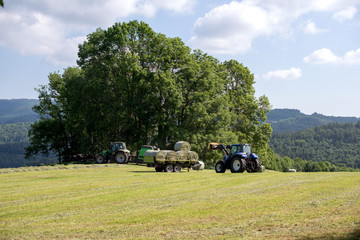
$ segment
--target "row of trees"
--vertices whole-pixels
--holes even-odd
[[[277,134],[273,135],[270,141],[270,145],[273,150],[281,156],[287,156],[291,158],[299,157],[299,158],[318,162],[320,161],[325,162],[327,161],[338,166],[345,166],[357,169],[360,169],[360,121],[355,124],[351,123],[342,124],[336,123],[332,123],[298,132],[292,132]]]
[[[280,157],[279,155],[275,154],[273,155],[274,159],[273,164],[269,164],[269,169],[275,170],[277,171],[288,172],[289,169],[296,169],[296,171],[301,172],[328,172],[351,171],[356,171],[352,168],[348,167],[344,164],[339,164],[338,166],[333,164],[328,161],[314,161],[310,160],[308,161],[297,157],[293,159],[290,158],[286,156],[284,157]]]
[[[137,150],[142,144],[154,144],[161,148],[171,148],[176,140],[188,140],[195,151],[202,153],[209,141],[218,141],[226,143],[244,142],[251,143],[255,150],[265,154],[268,149],[267,143],[271,133],[271,125],[265,122],[270,105],[266,97],[255,98],[254,78],[249,69],[234,60],[222,62],[198,50],[193,51],[178,38],[170,38],[155,32],[144,22],[133,21],[128,23],[118,23],[106,30],[99,29],[88,35],[87,40],[79,46],[78,59],[78,67],[69,67],[62,73],[50,73],[49,84],[38,89],[40,102],[33,110],[40,115],[41,119],[33,124],[29,132],[30,144],[26,153],[27,157],[41,153],[56,152],[60,161],[75,153],[95,153],[108,146],[110,142],[118,140],[125,141],[132,151]],[[214,155],[204,153],[201,157],[210,163],[209,157]]]

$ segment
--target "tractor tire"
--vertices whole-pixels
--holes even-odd
[[[123,164],[127,163],[127,157],[125,153],[123,152],[117,152],[115,155],[115,161],[120,164]]]
[[[177,164],[173,166],[173,171],[176,172],[181,172],[181,166],[178,164]]]
[[[155,171],[158,172],[162,172],[164,170],[163,166],[157,165],[155,165]]]
[[[216,173],[225,173],[226,170],[225,165],[223,161],[218,161],[215,166],[215,169]]]
[[[239,157],[235,157],[235,158],[231,160],[231,162],[230,169],[232,173],[240,173],[244,172],[246,168],[246,164],[245,160]]]
[[[165,167],[165,171],[168,172],[173,172],[173,165],[171,164],[167,164]]]
[[[255,166],[254,172],[262,172],[261,164],[259,159],[255,159],[254,164],[254,168]]]
[[[96,156],[96,163],[100,164],[105,163],[105,159],[104,155],[100,154]]]

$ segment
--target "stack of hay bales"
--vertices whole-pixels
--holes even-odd
[[[172,150],[149,150],[144,153],[144,160],[148,158],[147,162],[151,162],[154,161],[161,164],[169,163],[173,164],[188,165],[189,167],[199,162],[199,157],[197,153],[193,151],[191,151],[191,146],[188,142],[184,141],[180,141],[174,144],[174,151]]]
[[[184,163],[189,163],[190,165],[198,162],[199,158],[197,153],[193,151],[191,151],[191,146],[188,142],[184,141],[180,141],[176,143],[175,142],[174,149],[177,153],[178,159],[179,162]]]

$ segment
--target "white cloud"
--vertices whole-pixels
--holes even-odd
[[[293,28],[292,26],[300,17],[313,12],[325,12],[332,13],[343,9],[352,8],[360,4],[360,0],[315,0],[311,1],[305,0],[292,1],[274,0],[245,0],[241,1],[232,1],[231,3],[222,5],[214,8],[202,17],[198,18],[193,27],[193,35],[189,42],[193,48],[199,48],[210,53],[231,54],[240,54],[250,50],[254,39],[261,37],[277,36],[288,37],[292,35]],[[322,29],[318,29],[314,23],[310,22],[304,30],[312,34],[326,31]]]
[[[360,48],[358,48],[358,49],[346,52],[343,58],[343,62],[346,64],[353,65],[357,64],[356,65],[360,64]]]
[[[313,52],[311,55],[305,57],[304,60],[305,63],[320,64],[336,63],[340,61],[340,58],[333,54],[331,50],[326,48],[322,48]]]
[[[281,70],[271,71],[263,75],[263,78],[268,81],[277,80],[289,80],[296,79],[300,78],[302,74],[302,70],[299,68],[292,68],[285,70]]]
[[[75,0],[35,0],[31,1],[23,0],[8,1],[4,10],[0,12],[0,45],[15,49],[25,55],[38,55],[43,56],[49,62],[56,65],[74,65],[77,57],[77,46],[85,40],[85,36],[99,27],[106,28],[113,24],[121,18],[127,17],[133,15],[139,15],[147,17],[153,17],[159,10],[170,11],[176,13],[186,13],[191,12],[195,3],[191,0],[179,0],[175,2],[164,0],[107,0],[101,1]]]
[[[321,29],[317,28],[315,23],[311,21],[308,21],[304,28],[304,33],[309,34],[317,34],[325,32],[327,32],[327,30],[325,29]]]
[[[355,15],[357,12],[357,8],[353,7],[348,7],[333,14],[333,19],[334,19],[339,22],[343,22],[344,21],[353,19]]]
[[[339,64],[352,65],[356,65],[360,64],[360,48],[358,49],[349,51],[345,53],[343,57],[340,57],[334,54],[331,50],[326,48],[322,48],[313,52],[313,53],[308,56],[304,57],[304,59],[303,59],[305,63],[315,64],[319,65],[320,64]]]

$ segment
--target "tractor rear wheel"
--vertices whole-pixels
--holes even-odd
[[[255,159],[255,172],[261,172],[261,164],[259,160],[260,159]]]
[[[173,171],[176,172],[181,172],[181,166],[178,164],[177,164],[173,166]]]
[[[105,162],[105,157],[101,154],[100,154],[96,156],[96,163],[101,164]]]
[[[231,164],[230,167],[232,173],[240,173],[244,172],[246,163],[245,163],[244,159],[243,159],[239,157],[235,157],[235,158],[231,160]]]
[[[168,172],[173,172],[173,165],[171,164],[167,164],[165,167],[165,171]]]
[[[215,166],[215,169],[216,173],[225,173],[226,170],[225,165],[223,161],[218,161]]]
[[[117,152],[115,155],[115,161],[120,164],[122,164],[126,163],[127,158],[125,153],[123,152]]]

